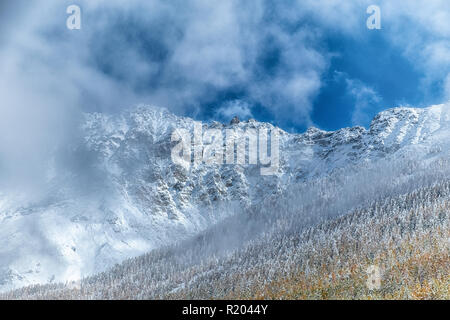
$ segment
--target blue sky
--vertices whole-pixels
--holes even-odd
[[[332,34],[325,44],[330,48],[340,53],[337,57],[331,59],[330,67],[323,76],[323,86],[314,101],[314,108],[312,118],[316,124],[325,129],[333,130],[343,126],[356,125],[367,126],[369,121],[376,113],[385,108],[406,104],[417,106],[422,106],[433,102],[419,93],[420,80],[423,75],[420,70],[416,70],[413,64],[404,57],[400,49],[391,46],[383,36],[384,30],[367,31],[365,38],[357,40]],[[367,105],[362,115],[358,117],[353,117],[359,98],[352,92],[351,84],[347,83],[349,79],[356,79],[354,83],[355,89],[361,91],[364,86],[371,87],[376,98],[370,99],[371,95],[366,97]]]
[[[183,1],[141,0],[58,1],[17,2],[15,6],[1,5],[0,28],[8,31],[0,36],[2,69],[0,93],[4,99],[2,114],[28,112],[29,99],[39,114],[59,114],[51,125],[82,111],[117,112],[136,103],[153,104],[166,107],[178,114],[205,120],[229,121],[233,115],[271,122],[289,131],[301,132],[312,125],[329,131],[356,125],[368,126],[372,117],[381,110],[401,105],[422,107],[447,101],[450,97],[450,2],[443,0],[378,1],[300,0],[273,1],[269,0],[238,1],[190,0]],[[67,18],[66,7],[74,3],[82,7],[82,30],[67,30],[65,23]],[[367,8],[371,3],[381,7],[382,30],[370,30],[366,28]],[[18,98],[18,91],[29,93]],[[50,126],[43,119],[42,127]]]

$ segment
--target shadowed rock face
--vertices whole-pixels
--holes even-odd
[[[238,116],[235,116],[230,122],[231,125],[235,124],[239,124],[240,122],[240,120]]]
[[[67,149],[86,152],[83,157],[91,159],[90,179],[81,181],[76,168],[71,172],[59,172],[46,185],[49,195],[40,200],[30,201],[26,195],[12,195],[5,190],[0,190],[0,238],[2,242],[0,261],[4,264],[0,270],[0,291],[13,287],[50,281],[64,281],[103,270],[128,257],[138,255],[160,246],[183,239],[208,227],[240,209],[248,208],[266,198],[279,196],[291,184],[326,175],[334,170],[363,164],[387,157],[407,157],[419,159],[437,156],[450,149],[450,121],[448,105],[438,105],[426,109],[398,108],[385,111],[375,117],[368,130],[362,127],[346,128],[331,132],[311,128],[302,134],[290,134],[269,124],[253,120],[242,122],[236,117],[227,125],[213,122],[202,127],[224,130],[231,129],[263,128],[280,131],[280,174],[262,177],[259,165],[218,165],[194,164],[188,170],[171,162],[171,151],[174,145],[170,138],[175,129],[193,129],[195,120],[176,116],[164,109],[153,107],[139,107],[131,111],[114,116],[96,113],[85,115],[83,145]],[[227,211],[218,208],[218,204],[233,204],[235,209]]]

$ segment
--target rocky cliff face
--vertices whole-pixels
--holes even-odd
[[[187,237],[264,198],[280,194],[291,184],[326,175],[334,170],[360,166],[387,157],[406,157],[425,161],[450,150],[450,105],[439,105],[423,109],[397,108],[382,112],[373,119],[369,129],[360,127],[346,128],[331,132],[311,128],[302,134],[290,134],[269,124],[255,121],[231,121],[228,125],[215,122],[203,125],[203,129],[214,128],[224,132],[228,129],[260,129],[277,130],[280,138],[280,167],[277,174],[264,176],[260,172],[261,165],[214,164],[194,163],[187,169],[173,163],[171,153],[174,143],[170,138],[175,129],[193,130],[195,120],[175,116],[167,110],[153,107],[140,107],[120,115],[86,114],[83,129],[84,141],[79,145],[68,148],[67,158],[79,153],[89,160],[89,174],[79,175],[76,168],[70,172],[59,174],[49,179],[45,195],[38,200],[29,200],[26,195],[11,195],[6,189],[0,195],[0,290],[36,283],[71,280],[100,271],[124,259]]]

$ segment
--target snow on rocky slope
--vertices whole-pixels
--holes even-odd
[[[119,115],[86,114],[83,129],[84,138],[82,144],[68,148],[66,157],[82,154],[89,168],[88,174],[79,175],[76,168],[71,171],[51,175],[42,196],[31,200],[27,195],[0,191],[0,291],[30,284],[73,280],[105,269],[124,259],[185,238],[264,198],[280,194],[288,185],[325,175],[338,168],[343,169],[388,157],[404,157],[426,161],[450,150],[450,104],[421,109],[397,108],[383,111],[374,118],[369,129],[357,127],[328,132],[313,128],[302,134],[289,134],[267,123],[261,123],[254,120],[224,124],[213,122],[202,126],[221,130],[232,129],[266,128],[280,133],[280,169],[277,175],[264,176],[260,174],[259,165],[192,165],[189,170],[173,163],[170,153],[174,145],[170,138],[175,129],[193,129],[194,120],[175,116],[165,109],[141,106]],[[86,171],[83,162],[78,169]]]

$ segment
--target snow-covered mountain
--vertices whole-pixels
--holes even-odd
[[[228,216],[270,197],[277,197],[290,185],[327,175],[336,170],[352,170],[367,163],[387,158],[429,161],[448,153],[450,149],[450,104],[421,109],[397,108],[383,111],[374,118],[368,130],[362,127],[346,128],[332,132],[311,128],[302,134],[290,134],[269,124],[251,120],[243,122],[233,121],[229,124],[214,122],[203,125],[204,129],[213,128],[222,130],[235,129],[266,128],[280,133],[280,168],[278,174],[266,176],[260,174],[259,165],[232,165],[196,164],[187,169],[173,163],[170,153],[174,145],[170,138],[175,129],[193,130],[195,120],[176,116],[165,109],[141,106],[120,115],[86,114],[82,128],[83,141],[66,148],[65,157],[86,160],[64,172],[58,172],[49,164],[48,181],[40,197],[31,199],[27,195],[0,189],[0,291],[30,284],[72,280],[101,271],[125,259],[188,237],[224,219]]]

